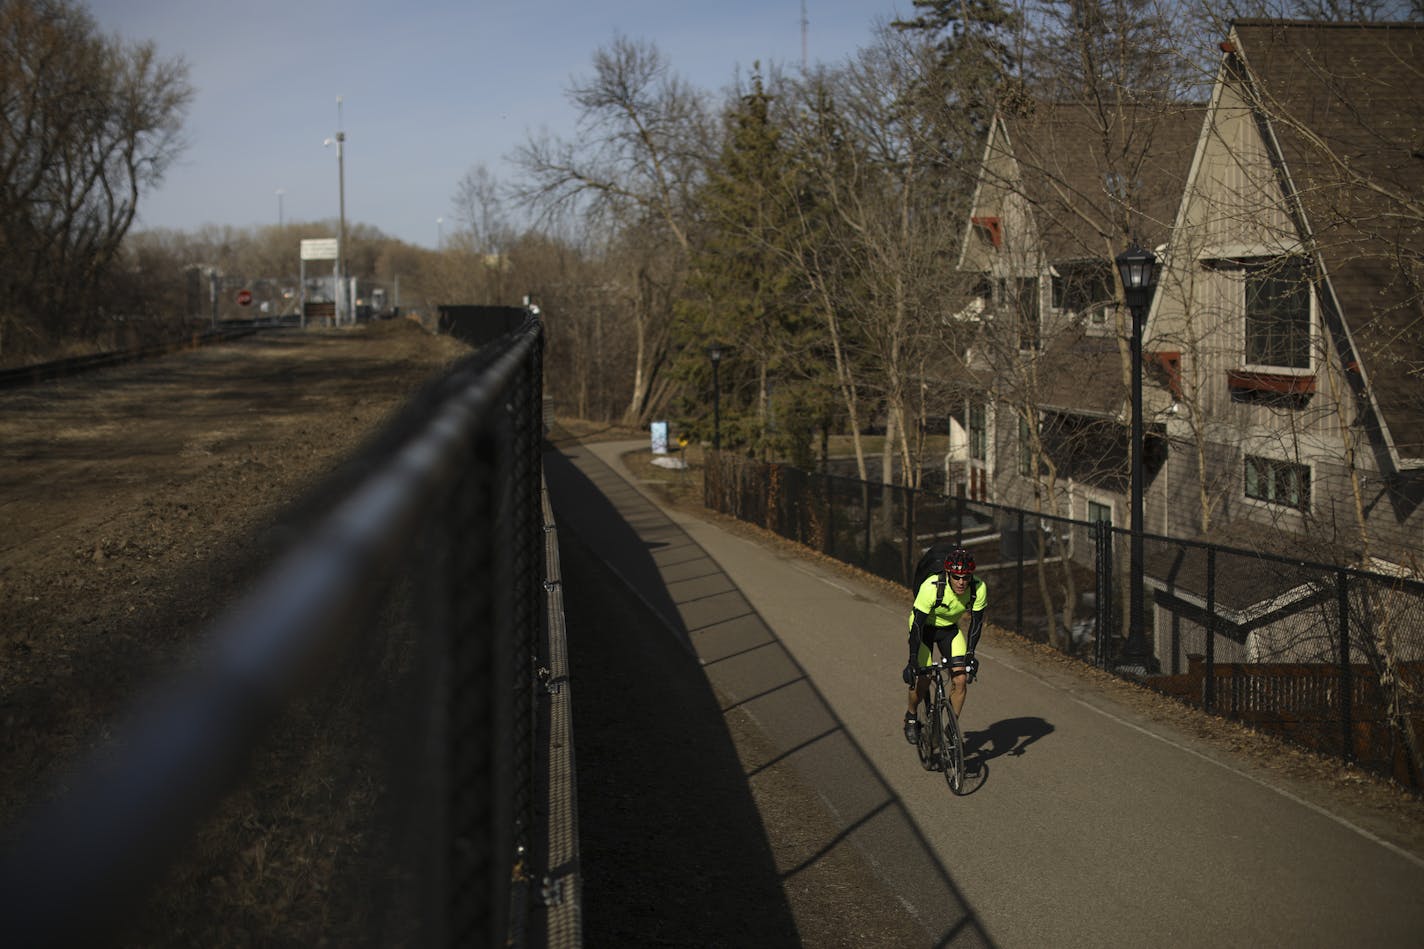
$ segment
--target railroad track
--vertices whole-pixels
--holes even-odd
[[[71,377],[99,369],[128,363],[195,347],[220,343],[251,335],[263,329],[278,325],[268,321],[243,321],[193,335],[184,339],[127,350],[73,357],[15,368],[0,370],[0,390],[18,388],[56,379]]]

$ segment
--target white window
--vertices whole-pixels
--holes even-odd
[[[985,403],[971,403],[969,407],[968,422],[969,455],[971,459],[983,462],[988,459],[987,414]]]
[[[1306,266],[1303,258],[1293,257],[1247,266],[1245,272],[1245,363],[1252,366],[1307,370],[1311,367],[1311,290]]]
[[[1246,455],[1244,470],[1244,492],[1246,497],[1270,504],[1309,512],[1311,499],[1311,472],[1307,465],[1260,457]]]
[[[1071,263],[1061,263],[1054,266],[1051,273],[1051,305],[1054,310],[1070,314],[1094,327],[1106,325],[1108,309],[1114,304],[1115,296],[1111,265],[1101,261],[1082,261]]]

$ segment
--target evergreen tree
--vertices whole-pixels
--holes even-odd
[[[1039,98],[1061,101],[1107,100],[1160,103],[1179,98],[1185,89],[1205,76],[1180,47],[1184,26],[1178,19],[1185,11],[1153,0],[1042,0],[1027,52],[1032,89]]]
[[[797,374],[804,356],[806,321],[800,283],[793,268],[790,242],[799,196],[797,176],[773,116],[773,99],[759,70],[752,75],[749,91],[739,96],[726,117],[723,145],[699,199],[704,235],[694,255],[694,275],[685,314],[689,319],[689,340],[696,343],[691,360],[700,366],[702,349],[711,340],[734,347],[721,369],[724,423],[767,449],[773,424],[773,392]],[[739,392],[743,407],[752,409],[749,424],[738,424],[736,407]]]
[[[933,82],[925,84],[921,91],[932,103],[945,105],[962,114],[972,128],[981,133],[987,128],[997,103],[1004,94],[1012,94],[1018,72],[1017,35],[1022,26],[1022,19],[1018,12],[999,0],[912,0],[918,15],[911,19],[891,22],[896,29],[917,32],[934,37],[939,61]]]

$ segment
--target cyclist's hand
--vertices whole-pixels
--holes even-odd
[[[966,657],[965,669],[970,682],[974,681],[977,676],[978,664],[977,658],[972,653]]]
[[[902,671],[902,679],[907,686],[913,684],[915,676],[914,662],[908,662]]]

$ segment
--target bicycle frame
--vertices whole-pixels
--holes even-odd
[[[950,661],[942,657],[930,665],[919,670],[920,676],[930,678],[929,689],[923,703],[925,714],[920,724],[918,750],[922,766],[927,770],[942,770],[952,793],[961,794],[964,784],[963,742],[955,713],[944,688],[944,670],[950,669]]]

